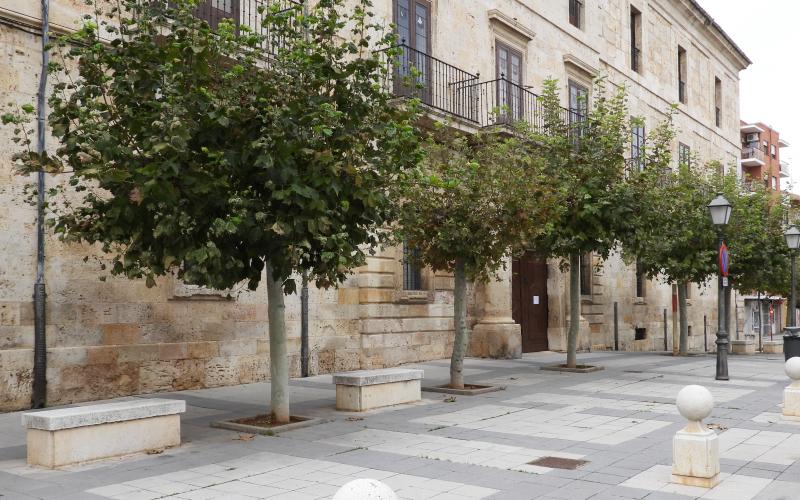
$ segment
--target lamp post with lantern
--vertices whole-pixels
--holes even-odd
[[[795,314],[796,304],[796,252],[800,247],[800,231],[796,226],[792,225],[784,234],[787,245],[791,252],[791,289],[787,319],[787,326],[792,327],[796,326]]]
[[[712,222],[717,230],[718,240],[719,271],[718,284],[718,326],[716,343],[717,347],[716,354],[716,380],[729,380],[727,359],[729,344],[729,336],[725,325],[726,309],[724,289],[727,285],[728,253],[724,243],[722,229],[728,223],[732,210],[731,203],[719,193],[707,206]]]

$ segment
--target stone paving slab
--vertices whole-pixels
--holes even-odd
[[[335,392],[329,375],[291,381],[293,413],[330,418],[330,422],[268,438],[209,428],[210,421],[267,412],[268,383],[150,395],[145,397],[184,400],[188,409],[182,417],[183,446],[157,455],[139,455],[51,471],[28,467],[25,463],[25,440],[19,413],[0,415],[0,499],[238,499],[269,498],[293,500],[330,499],[338,487],[354,478],[369,477],[385,481],[404,499],[631,499],[649,500],[699,498],[776,500],[800,498],[800,425],[780,420],[780,406],[785,379],[782,360],[776,356],[730,357],[731,382],[714,381],[714,356],[677,358],[655,354],[598,352],[581,354],[579,359],[606,366],[606,371],[589,374],[555,374],[539,371],[540,366],[562,361],[563,353],[538,353],[515,360],[466,360],[467,382],[505,385],[507,390],[468,398],[426,395],[423,402],[356,414],[335,411]],[[718,426],[724,481],[711,491],[669,484],[672,435],[685,424],[672,404],[677,391],[689,382],[706,385],[718,401],[709,421]],[[541,468],[527,463],[542,456],[578,458],[589,462],[575,470]],[[404,367],[424,370],[426,384],[445,383],[448,375],[447,359]]]

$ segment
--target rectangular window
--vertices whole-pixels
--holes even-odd
[[[497,99],[500,117],[504,121],[518,120],[522,119],[523,75],[522,53],[496,40],[496,77],[498,81],[497,90]]]
[[[423,290],[422,283],[422,279],[421,266],[419,260],[420,255],[418,249],[412,249],[407,243],[403,243],[403,290],[407,290],[414,291]]]
[[[776,158],[777,150],[775,145],[771,143],[770,148],[771,156],[774,158]]]
[[[646,293],[646,286],[647,278],[640,260],[638,258],[636,261],[636,298],[644,298]]]
[[[778,179],[776,176],[772,176],[772,188],[774,191],[778,191],[779,187],[778,186]]]
[[[592,296],[592,276],[593,274],[592,257],[591,253],[587,253],[580,256],[580,291],[581,295]]]
[[[395,91],[397,95],[418,97],[425,104],[430,104],[432,100],[431,93],[434,85],[431,65],[432,61],[429,56],[431,49],[431,27],[430,23],[431,5],[428,0],[394,0],[394,16],[397,33],[400,42],[403,46],[403,52],[399,57],[398,66],[395,70]]]
[[[580,124],[586,121],[588,112],[588,88],[571,80],[569,82],[569,122],[571,126],[571,131],[573,143],[577,145],[577,141],[583,134],[583,129]]]
[[[643,170],[646,164],[645,151],[645,139],[646,137],[644,124],[635,126],[632,129],[631,146],[631,159],[632,165],[636,167],[639,171]]]
[[[574,26],[581,29],[583,28],[583,11],[584,7],[583,0],[569,0],[569,22]]]
[[[630,6],[630,21],[631,65],[631,69],[637,72],[640,72],[641,65],[642,43],[642,25],[641,12],[634,7]]]
[[[722,119],[722,83],[720,79],[715,77],[715,123],[717,127],[721,127]]]
[[[685,49],[678,45],[678,57],[677,61],[678,67],[678,93],[679,101],[684,104],[688,103],[687,88],[687,55]]]
[[[679,165],[683,166],[687,166],[691,167],[692,160],[691,157],[691,150],[689,146],[683,143],[679,142],[678,151],[678,157]]]
[[[198,3],[195,9],[195,16],[207,22],[212,29],[216,29],[223,19],[229,19],[233,20],[234,24],[238,25],[240,18],[240,0],[205,0]]]

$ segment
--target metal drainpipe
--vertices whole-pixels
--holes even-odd
[[[301,301],[301,377],[309,377],[309,299],[308,274],[304,272],[302,278]],[[309,11],[307,2],[301,0],[304,17],[308,15]],[[306,40],[309,36],[307,28],[304,27],[304,35]]]
[[[45,180],[44,172],[41,168],[37,174],[37,266],[36,281],[34,285],[34,360],[33,373],[32,408],[41,408],[46,406],[46,319],[45,315],[46,293],[44,278],[45,252],[44,229]],[[46,97],[49,57],[49,0],[41,0],[42,17],[41,21],[42,37],[42,61],[37,100],[37,151],[40,155],[45,151],[46,103]]]
[[[308,377],[309,373],[309,297],[308,278],[305,272],[302,279],[301,298],[301,377]]]

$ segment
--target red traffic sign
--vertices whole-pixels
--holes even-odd
[[[722,276],[727,277],[729,272],[729,255],[728,248],[723,241],[719,248],[719,271]]]

